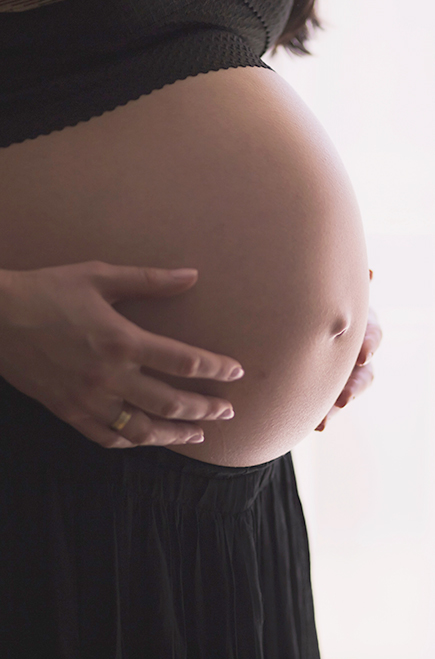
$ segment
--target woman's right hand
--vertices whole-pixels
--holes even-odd
[[[165,383],[141,373],[142,366],[176,376],[231,381],[242,377],[230,378],[230,374],[241,365],[236,360],[148,332],[117,313],[111,305],[123,299],[153,296],[172,296],[187,291],[197,280],[197,270],[185,279],[173,279],[170,270],[131,266],[117,266],[98,261],[23,271],[0,270],[0,375],[20,391],[38,401],[89,439],[107,448],[125,448],[141,445],[163,445],[184,444],[195,435],[203,435],[202,427],[185,421],[214,420],[232,406],[227,400],[176,389]],[[132,417],[121,432],[109,427],[119,416],[123,409],[132,413]],[[155,416],[159,417],[184,421],[158,420]]]

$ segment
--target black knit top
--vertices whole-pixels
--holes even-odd
[[[0,0],[0,148],[79,123],[182,79],[212,70],[251,66],[272,69],[260,57],[272,47],[286,26],[294,0]]]

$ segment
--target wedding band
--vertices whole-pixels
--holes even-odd
[[[123,410],[119,416],[110,426],[111,429],[119,431],[123,429],[128,422],[132,417],[132,413],[127,412]]]

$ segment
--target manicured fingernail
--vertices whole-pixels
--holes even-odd
[[[241,377],[245,374],[243,369],[238,367],[231,372],[228,378],[229,380],[233,380],[237,379]]]
[[[226,409],[221,415],[216,418],[219,419],[229,419],[233,418],[235,414],[233,409]]]
[[[325,429],[326,425],[323,421],[315,430],[318,431],[323,431]]]
[[[204,435],[198,434],[191,437],[187,440],[187,443],[200,443],[204,441]]]

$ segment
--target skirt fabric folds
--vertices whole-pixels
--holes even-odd
[[[105,449],[88,439],[0,377],[0,656],[4,659],[254,659],[319,659],[311,588],[308,540],[290,453],[268,463],[246,468],[221,467],[191,459],[163,447],[139,447],[132,449]]]

